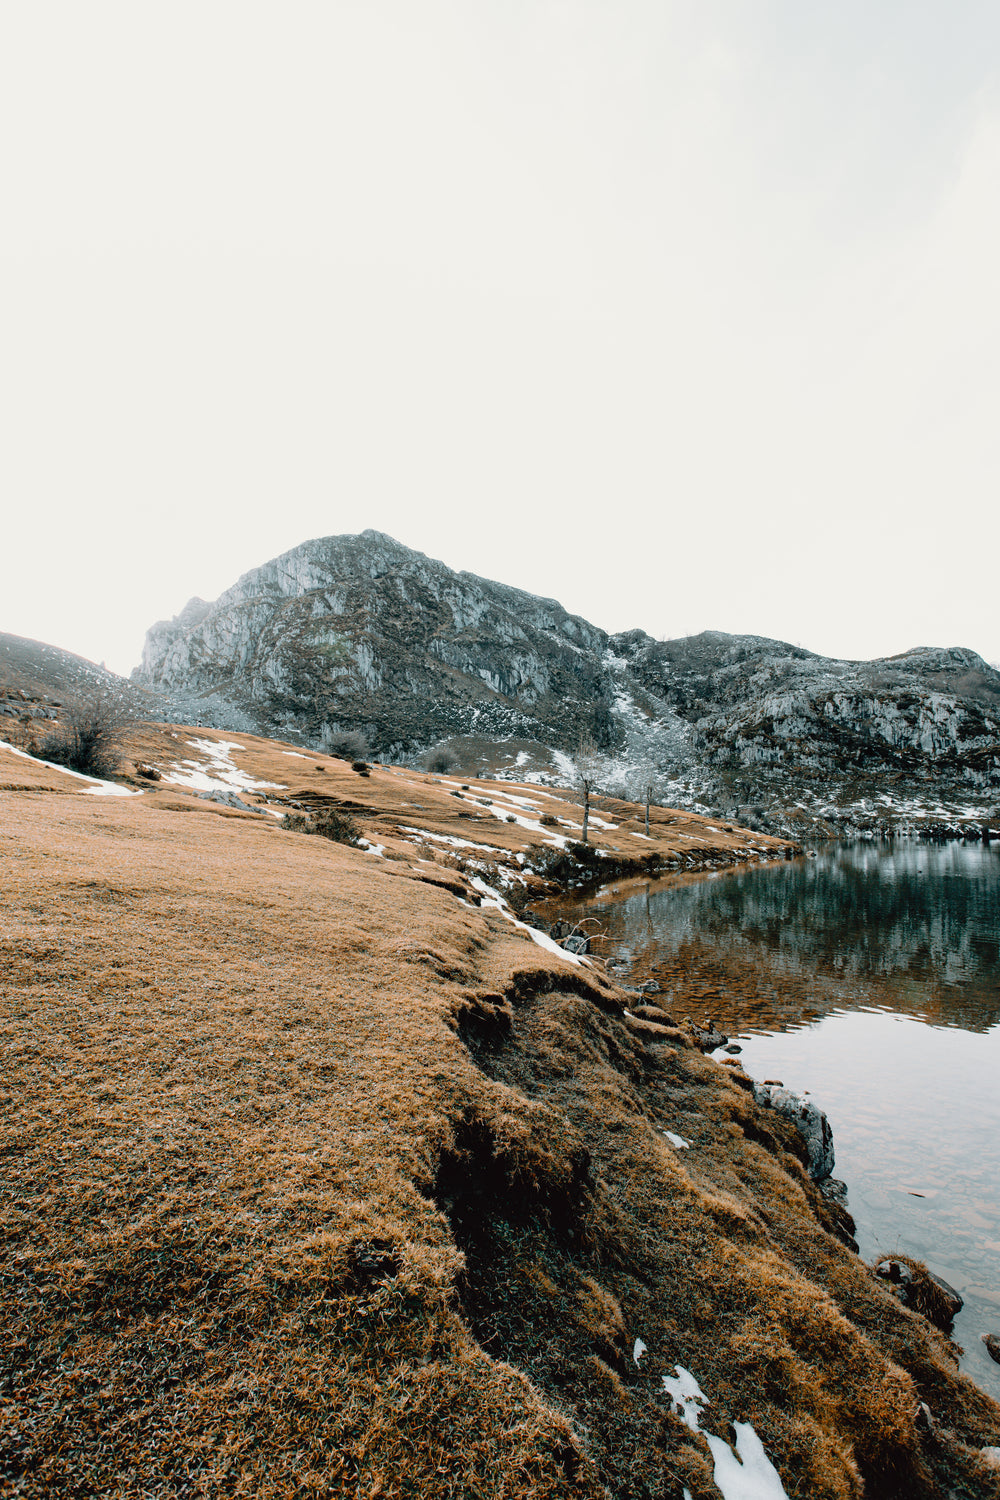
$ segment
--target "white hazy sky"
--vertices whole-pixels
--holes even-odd
[[[552,596],[601,626],[673,636],[709,628],[781,636],[827,654],[868,657],[923,644],[965,644],[1000,660],[1000,7],[995,0],[278,0],[0,0],[0,628],[50,641],[126,672],[138,661],[145,627],[309,537],[377,528],[452,565]]]

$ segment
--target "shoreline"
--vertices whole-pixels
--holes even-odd
[[[11,1351],[6,1379],[8,1468],[22,1495],[144,1493],[179,1482],[204,1495],[502,1496],[541,1500],[640,1494],[706,1500],[714,1494],[708,1433],[728,1448],[731,1422],[750,1425],[787,1487],[823,1500],[999,1493],[1000,1408],[956,1372],[946,1339],[882,1288],[837,1237],[837,1218],[808,1174],[802,1138],[731,1070],[703,1055],[683,1028],[655,1021],[598,967],[546,949],[482,896],[469,865],[502,848],[511,889],[540,892],[544,880],[515,856],[561,834],[522,804],[532,793],[373,768],[370,776],[243,735],[237,745],[197,730],[221,763],[271,791],[242,790],[247,810],[158,782],[134,798],[92,798],[57,772],[4,757],[5,961],[0,980],[8,1046],[3,1129],[12,1185],[4,1227],[14,1255],[0,1289]],[[363,848],[280,827],[272,784],[284,781],[289,802],[358,807]],[[662,847],[731,851],[761,837],[661,809]],[[209,759],[157,731],[134,747],[145,765]],[[669,1394],[680,1368],[710,1402],[695,1432]],[[601,836],[623,850],[631,832],[624,817]],[[571,806],[544,792],[550,817],[572,821]]]

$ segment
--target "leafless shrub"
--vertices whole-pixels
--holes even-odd
[[[282,817],[280,827],[286,830],[322,836],[333,841],[356,847],[360,836],[360,828],[352,816],[345,811],[335,808],[328,808],[308,816],[299,812],[289,812]]]
[[[440,774],[444,774],[452,770],[456,762],[453,752],[445,746],[439,746],[427,752],[424,758],[425,768],[429,771]]]
[[[100,687],[69,702],[62,710],[58,725],[43,741],[42,753],[45,758],[84,774],[102,778],[112,775],[120,766],[122,759],[122,736],[135,723],[135,716],[120,693],[112,687]]]
[[[336,730],[325,728],[321,737],[324,750],[333,757],[351,761],[366,760],[370,752],[365,736],[358,730]]]

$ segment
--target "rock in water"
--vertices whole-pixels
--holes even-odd
[[[1000,1363],[1000,1336],[990,1333],[982,1336],[982,1342],[985,1344],[987,1351],[996,1362]]]
[[[835,1164],[832,1130],[825,1113],[812,1102],[782,1086],[755,1083],[753,1089],[755,1100],[759,1105],[773,1109],[794,1124],[806,1143],[810,1176],[817,1182],[829,1177]]]
[[[909,1256],[896,1256],[880,1259],[873,1268],[875,1276],[888,1285],[888,1289],[907,1307],[919,1313],[941,1329],[947,1331],[964,1304],[964,1300],[954,1287],[928,1269],[924,1263]]]

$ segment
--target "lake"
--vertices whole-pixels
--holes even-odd
[[[1000,1366],[991,1360],[979,1336],[1000,1326],[1000,846],[897,842],[834,846],[804,858],[710,874],[607,887],[586,901],[562,902],[550,914],[582,919],[599,939],[594,950],[627,966],[618,972],[625,984],[656,979],[663,993],[653,997],[678,1019],[713,1020],[744,1048],[740,1059],[753,1078],[777,1078],[826,1109],[834,1133],[836,1176],[846,1182],[862,1257],[897,1252],[918,1256],[966,1298],[953,1335],[965,1349],[962,1369],[1000,1401]]]

